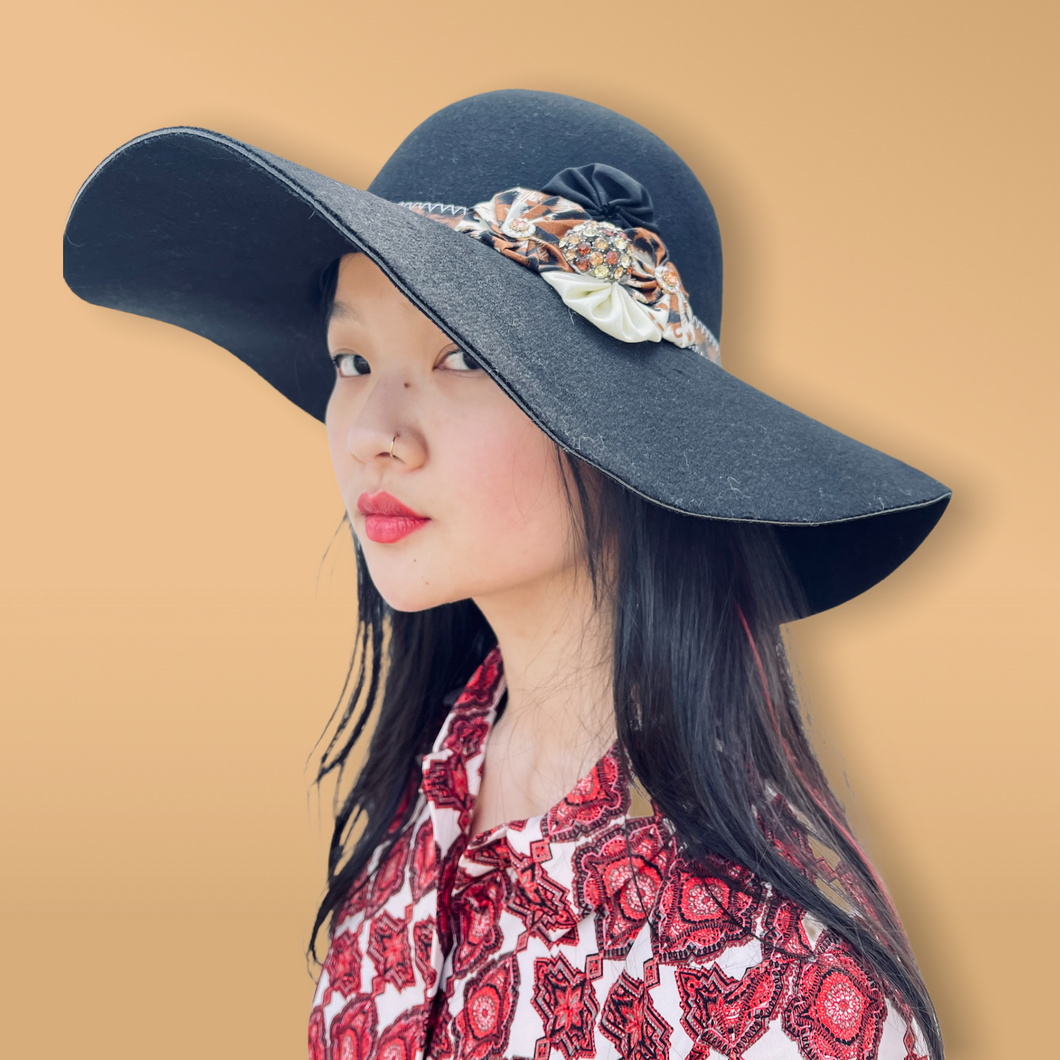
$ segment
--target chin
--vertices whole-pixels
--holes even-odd
[[[412,593],[399,592],[390,594],[380,591],[380,595],[393,612],[410,613],[422,612],[455,601],[448,598],[442,598],[434,595],[428,596]]]
[[[394,572],[390,577],[386,571],[373,571],[369,563],[369,571],[376,589],[389,607],[394,611],[410,613],[419,612],[467,598],[468,594],[459,592],[451,585],[443,586],[442,580],[434,581],[433,579],[419,580],[411,583],[406,572]]]

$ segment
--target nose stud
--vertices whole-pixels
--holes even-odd
[[[396,442],[397,434],[395,433],[392,440],[391,445],[389,449],[389,455],[392,459],[394,456],[394,446]]]

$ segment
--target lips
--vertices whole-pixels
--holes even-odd
[[[415,512],[397,499],[384,491],[371,494],[362,493],[357,502],[357,510],[365,516],[365,533],[371,541],[379,543],[395,543],[428,523],[430,519]]]

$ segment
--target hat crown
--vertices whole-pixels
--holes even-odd
[[[640,124],[596,104],[559,94],[522,90],[502,90],[474,96],[446,107],[429,117],[402,142],[367,189],[391,201],[430,201],[472,206],[516,186],[565,194],[550,185],[558,178],[575,191],[624,211],[629,206],[651,219],[650,227],[660,235],[679,269],[693,309],[716,337],[720,335],[722,296],[722,259],[720,235],[712,203],[695,175],[674,150]],[[628,203],[633,183],[640,185],[647,202]]]

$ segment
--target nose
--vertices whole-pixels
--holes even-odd
[[[426,444],[413,413],[414,388],[398,380],[381,382],[374,387],[362,407],[349,423],[345,437],[347,451],[354,460],[366,465],[376,463],[386,467],[400,467],[411,470],[421,466],[426,458]]]

